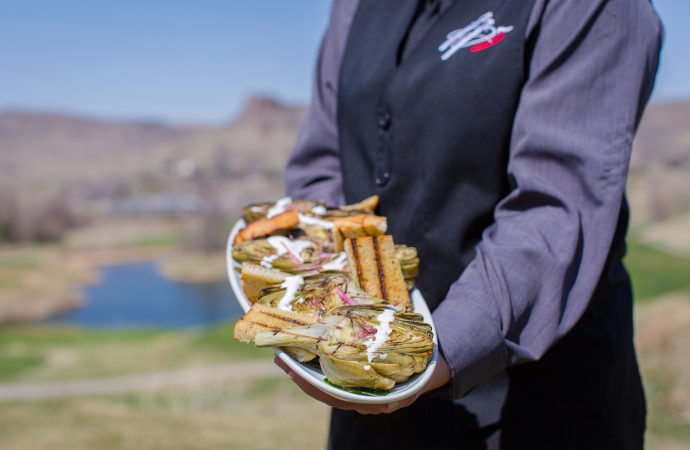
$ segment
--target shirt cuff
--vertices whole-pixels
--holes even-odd
[[[508,365],[508,351],[497,320],[489,316],[487,311],[470,303],[454,301],[448,298],[442,302],[432,314],[439,343],[439,352],[446,360],[450,368],[452,376],[449,389],[451,399],[456,399],[462,397],[478,385],[504,370]]]

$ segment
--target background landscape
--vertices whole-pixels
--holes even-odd
[[[317,15],[309,16],[312,29],[309,44],[293,43],[309,56],[309,67],[293,76],[302,79],[302,95],[240,95],[233,113],[215,119],[200,113],[193,121],[184,116],[142,120],[127,114],[104,115],[88,109],[75,113],[68,107],[39,107],[27,100],[25,105],[0,89],[0,445],[1,449],[95,449],[324,448],[329,409],[303,395],[272,363],[272,353],[231,341],[232,325],[240,312],[225,279],[225,239],[243,204],[282,196],[282,171],[306,108],[309,69],[328,8],[321,6]],[[637,347],[649,405],[647,448],[673,450],[690,448],[690,171],[690,101],[666,87],[682,70],[660,76],[662,95],[648,108],[634,146],[627,194],[633,215],[626,262],[634,280]],[[304,1],[299,8],[315,8],[315,2]]]

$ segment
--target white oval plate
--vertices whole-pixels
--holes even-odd
[[[423,388],[430,378],[435,368],[437,358],[438,346],[435,328],[431,314],[421,293],[418,289],[414,288],[411,295],[414,311],[422,315],[425,321],[432,326],[433,333],[434,349],[431,360],[427,367],[422,373],[414,375],[407,382],[399,383],[386,395],[378,396],[371,396],[352,393],[335,387],[324,382],[324,375],[319,368],[298,362],[278,347],[274,347],[275,354],[279,357],[296,373],[305,380],[322,391],[342,400],[362,404],[384,404],[399,401],[413,395]],[[247,298],[241,286],[240,276],[238,271],[240,266],[232,257],[232,244],[236,235],[245,225],[244,219],[240,219],[233,227],[228,239],[226,256],[228,277],[235,296],[245,313],[251,308],[252,304]]]

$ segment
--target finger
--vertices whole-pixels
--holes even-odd
[[[384,408],[388,405],[365,405],[347,402],[336,398],[320,390],[302,378],[287,365],[281,358],[276,355],[274,359],[275,364],[279,366],[302,391],[313,398],[332,407],[344,410],[356,410],[363,414],[379,414],[385,412]]]
[[[397,401],[399,402],[395,402],[385,405],[386,406],[383,412],[386,413],[391,413],[395,411],[404,407],[405,407],[412,403],[408,401]]]
[[[358,405],[358,408],[354,409],[360,414],[365,415],[376,415],[388,412],[387,411],[387,404],[382,405]]]
[[[391,413],[398,409],[402,407],[407,406],[407,404],[400,402],[393,402],[388,404],[376,405],[370,405],[373,407],[368,407],[362,408],[357,411],[363,414],[386,414]]]
[[[381,405],[366,405],[368,406],[361,405],[356,410],[358,413],[366,415],[373,414],[386,414],[391,413],[397,410],[408,406],[414,402],[418,397],[414,396],[407,399],[404,399],[399,401]]]
[[[360,405],[345,402],[329,395],[318,389],[309,383],[292,370],[287,365],[282,359],[277,356],[273,360],[290,378],[305,393],[315,399],[333,407],[346,410],[351,410]]]
[[[359,406],[358,404],[353,404],[336,398],[322,391],[300,378],[299,376],[295,375],[296,379],[294,377],[293,380],[303,392],[315,399],[332,407],[344,410],[352,410]]]

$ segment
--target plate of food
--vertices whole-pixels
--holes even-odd
[[[387,219],[374,214],[379,197],[371,197],[357,204],[328,209],[320,202],[284,198],[274,202],[252,204],[244,208],[241,219],[233,226],[228,239],[227,252],[228,277],[234,293],[245,314],[234,326],[234,339],[261,347],[272,347],[277,355],[299,376],[322,391],[342,400],[363,404],[378,404],[394,402],[414,395],[428,382],[435,367],[438,348],[432,317],[420,291],[414,287],[419,261],[415,248],[393,243],[392,236],[386,235]]]

